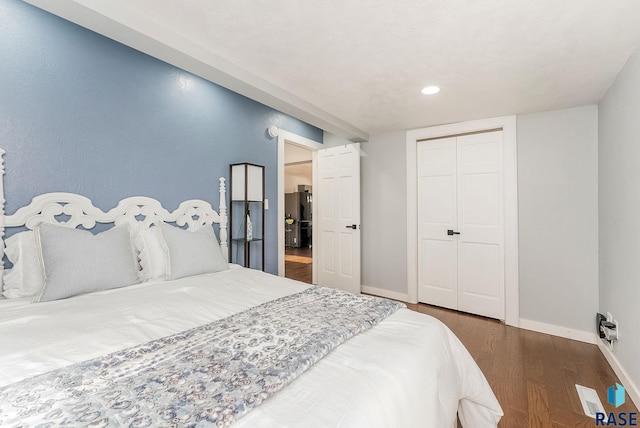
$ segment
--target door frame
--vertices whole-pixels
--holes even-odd
[[[417,224],[418,220],[417,205],[417,144],[419,140],[442,138],[464,134],[501,129],[503,133],[504,191],[504,218],[505,238],[504,242],[505,272],[505,324],[519,327],[519,292],[518,269],[518,217],[517,194],[517,157],[516,116],[506,116],[437,126],[408,131],[406,135],[407,218],[407,264],[408,298],[411,303],[418,303],[418,275]]]
[[[285,130],[279,129],[277,139],[277,163],[278,199],[277,216],[278,220],[277,225],[278,241],[278,276],[285,276],[285,241],[284,236],[285,232],[283,219],[285,218],[285,202],[284,198],[285,188],[285,143],[291,144],[312,151],[312,171],[313,175],[312,182],[312,188],[316,188],[317,182],[317,160],[315,152],[320,149],[325,148],[323,144],[291,132]],[[312,282],[317,284],[317,263],[312,250]],[[313,217],[312,219],[312,242],[316,242],[316,229],[313,225]],[[314,205],[314,211],[316,210]]]

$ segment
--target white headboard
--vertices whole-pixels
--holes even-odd
[[[66,227],[75,228],[80,225],[86,229],[91,229],[98,223],[121,225],[127,223],[133,233],[161,222],[174,222],[179,226],[186,226],[187,230],[196,230],[203,226],[218,223],[220,228],[219,233],[220,244],[224,258],[228,259],[226,190],[224,177],[219,178],[219,212],[215,211],[208,202],[201,200],[188,200],[181,203],[172,213],[162,207],[159,201],[152,198],[136,196],[123,199],[113,208],[106,212],[94,206],[90,199],[77,194],[58,192],[38,195],[27,205],[18,209],[13,215],[4,216],[5,201],[3,185],[4,165],[4,150],[0,149],[0,285],[4,271],[4,264],[1,260],[4,255],[4,239],[5,227],[16,227],[25,226],[31,230],[40,223],[58,224]]]

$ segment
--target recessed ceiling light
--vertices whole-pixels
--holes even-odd
[[[422,94],[429,95],[438,94],[436,93],[440,92],[440,88],[437,86],[428,86],[424,88],[421,91]]]

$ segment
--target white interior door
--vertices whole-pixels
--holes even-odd
[[[458,299],[457,292],[457,242],[453,236],[447,234],[447,230],[454,230],[457,221],[456,212],[456,138],[448,138],[419,143],[417,147],[418,177],[418,252],[419,258],[418,281],[418,297],[419,301],[457,310]]]
[[[314,246],[317,251],[317,284],[342,289],[356,293],[360,292],[360,171],[359,144],[352,144],[317,151],[317,189],[314,189],[317,211],[314,215],[314,228],[318,228],[315,236]]]
[[[462,136],[457,138],[458,213],[457,226],[460,235],[456,235],[458,242],[458,309],[468,312],[499,319],[505,318],[504,288],[504,219],[502,131]]]
[[[502,131],[495,131],[418,143],[418,261],[419,301],[499,319],[505,318],[504,282],[504,208]]]

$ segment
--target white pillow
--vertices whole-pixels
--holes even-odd
[[[4,285],[2,294],[7,298],[17,298],[33,296],[40,292],[44,284],[44,278],[38,256],[35,240],[35,236],[33,231],[24,231],[16,234],[8,238],[5,242],[6,246],[5,253],[12,264],[13,268],[5,272],[4,279]]]
[[[213,230],[210,226],[203,227],[193,232],[188,231],[162,223],[160,223],[160,230],[168,249],[170,270],[170,279],[176,279],[206,273],[213,273],[230,269],[224,258],[220,246]]]
[[[46,224],[41,224],[35,228],[35,240],[45,281],[42,291],[34,298],[33,302],[40,302],[61,299],[80,294],[132,285],[140,282],[137,264],[131,242],[128,225],[118,226],[96,235],[87,231]]]
[[[168,250],[165,242],[158,227],[150,227],[152,228],[142,230],[137,234],[134,240],[134,244],[136,248],[143,278],[145,281],[156,280],[166,280],[170,278],[170,270]]]

